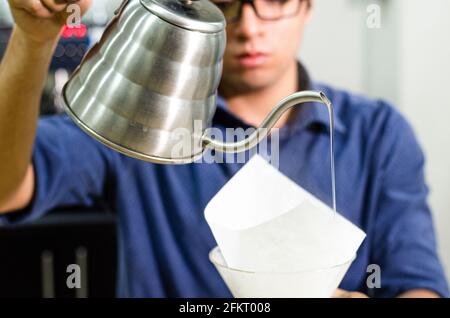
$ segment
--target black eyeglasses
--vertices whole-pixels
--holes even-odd
[[[236,22],[240,19],[242,11],[242,6],[245,4],[250,4],[258,18],[267,21],[273,21],[294,16],[298,14],[301,4],[305,0],[212,0],[212,2],[220,8],[224,15],[228,23]]]

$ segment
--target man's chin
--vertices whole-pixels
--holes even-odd
[[[263,89],[272,83],[276,77],[274,73],[270,68],[266,67],[248,68],[244,68],[237,65],[233,65],[233,67],[225,67],[223,71],[223,75],[222,80],[223,84],[235,88],[232,90],[242,93],[260,90]]]
[[[273,77],[267,69],[261,68],[255,68],[251,69],[247,68],[245,69],[240,69],[236,74],[235,78],[237,82],[242,82],[242,85],[255,88],[267,85]]]
[[[265,65],[263,65],[251,67],[247,67],[238,65],[239,66],[234,67],[233,69],[242,76],[247,76],[264,75],[262,74],[267,73],[271,70]]]
[[[239,80],[235,80],[231,86],[233,87],[232,91],[236,94],[244,94],[258,91],[262,90],[268,86],[269,86],[269,82],[267,81],[258,80],[254,79],[250,80],[243,80],[241,77]]]

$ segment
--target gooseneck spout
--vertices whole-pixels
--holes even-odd
[[[333,109],[331,103],[325,95],[324,93],[311,91],[301,91],[290,95],[279,102],[264,120],[261,124],[250,136],[243,140],[229,143],[210,138],[206,133],[202,138],[204,148],[210,148],[221,152],[234,153],[245,151],[254,147],[270,133],[270,131],[283,114],[289,109],[297,105],[308,102],[319,102],[324,104],[327,106],[330,117],[331,127],[333,127]]]
[[[202,136],[203,147],[213,149],[222,152],[229,152],[233,153],[245,151],[254,147],[270,133],[270,131],[282,115],[290,108],[303,103],[310,102],[318,102],[323,104],[327,107],[330,125],[330,158],[332,197],[332,208],[336,214],[336,182],[335,173],[334,150],[334,111],[331,103],[324,93],[311,91],[301,91],[293,94],[280,101],[264,120],[260,126],[248,137],[240,141],[230,143],[216,140],[211,138],[205,134]]]

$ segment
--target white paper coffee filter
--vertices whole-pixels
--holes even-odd
[[[364,232],[340,215],[335,213],[326,205],[285,176],[259,156],[255,155],[217,194],[209,203],[205,210],[205,216],[226,262],[229,267],[247,271],[262,272],[289,272],[336,266],[350,260],[356,253],[365,236]]]

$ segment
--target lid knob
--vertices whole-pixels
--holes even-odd
[[[210,33],[223,32],[226,26],[226,21],[224,16],[220,9],[209,0],[140,0],[141,4],[148,10],[162,19],[172,24],[189,30]]]

